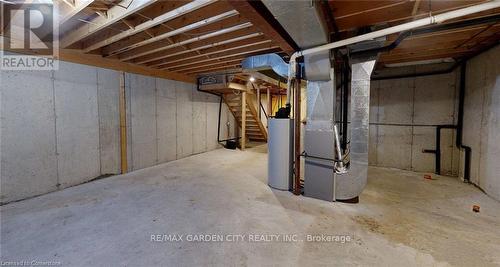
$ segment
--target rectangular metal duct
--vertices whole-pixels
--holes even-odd
[[[346,200],[358,197],[366,185],[367,181],[368,157],[369,125],[370,82],[370,77],[376,62],[375,57],[361,60],[352,60],[351,96],[350,119],[350,138],[349,155],[350,163],[348,172],[344,174],[337,174],[335,178],[336,182],[336,190],[335,195],[337,200]]]

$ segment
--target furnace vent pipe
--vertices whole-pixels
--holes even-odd
[[[391,34],[413,29],[416,28],[429,25],[442,23],[449,20],[496,8],[500,8],[500,0],[494,0],[489,2],[488,2],[436,15],[431,15],[428,17],[381,30],[372,32],[365,34],[330,43],[312,48],[296,52],[291,56],[289,66],[289,72],[288,77],[293,77],[295,76],[296,70],[296,59],[302,56],[314,54],[324,51],[364,41],[371,40]],[[287,86],[287,96],[289,96],[291,87],[291,79],[289,78]],[[287,97],[287,104],[290,104],[290,98]]]

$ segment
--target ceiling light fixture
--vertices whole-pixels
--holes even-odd
[[[250,77],[249,80],[251,82],[255,82],[255,78],[254,77]]]

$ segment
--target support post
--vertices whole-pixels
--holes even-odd
[[[295,143],[294,141],[295,147],[294,151],[295,155],[295,177],[294,184],[295,184],[293,193],[296,195],[301,195],[300,176],[300,162],[301,158],[300,145],[301,121],[300,96],[301,90],[300,79],[298,76],[295,80],[294,101],[294,121],[295,129],[294,133]]]
[[[120,129],[120,152],[121,172],[122,174],[127,173],[128,168],[127,159],[127,136],[126,113],[126,105],[125,82],[125,73],[121,72],[119,76],[120,87],[119,90],[119,107]]]
[[[242,92],[241,95],[241,131],[242,129],[241,138],[241,150],[245,150],[246,144],[246,92]]]
[[[270,92],[270,88],[268,86],[267,90],[267,94],[268,106],[268,116],[271,117],[272,115],[272,101]]]
[[[261,98],[260,89],[258,85],[256,89],[257,91],[257,111],[258,119],[261,120],[261,107],[260,109]]]

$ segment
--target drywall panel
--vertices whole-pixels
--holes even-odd
[[[216,95],[207,94],[207,123],[206,122],[207,130],[207,139],[206,137],[207,145],[207,150],[212,150],[218,147],[217,137],[218,117],[219,101],[219,97],[215,96]],[[226,126],[221,123],[221,128]]]
[[[64,187],[78,184],[92,179],[100,175],[99,142],[99,129],[97,95],[97,73],[96,68],[88,66],[63,62],[60,62],[59,69],[54,72],[55,105],[56,117],[56,134],[58,157],[58,169],[59,183]]]
[[[0,71],[1,97],[1,172],[0,185],[1,191],[0,202],[4,203],[46,193],[57,189],[57,166],[55,136],[54,95],[53,88],[52,73],[47,71]]]
[[[414,79],[393,79],[391,80],[383,80],[379,81],[378,96],[378,123],[406,124],[412,122],[413,114],[413,97]]]
[[[193,123],[193,132],[192,130],[193,138],[193,153],[201,153],[207,151],[207,113],[207,94],[200,92],[193,87],[192,97],[193,101],[192,105]]]
[[[448,74],[424,76],[415,78],[414,120],[414,124],[432,125],[453,124],[454,120],[455,100],[455,71]]]
[[[176,82],[169,80],[156,78],[157,94],[156,98],[157,104],[157,123],[158,145],[158,161],[161,163],[174,160],[177,158],[177,141],[176,118],[177,120],[176,111]]]
[[[193,154],[193,122],[192,95],[193,85],[188,83],[181,82],[177,82],[176,88],[177,114],[177,157],[179,158],[183,158]]]
[[[101,174],[117,174],[121,172],[120,167],[120,134],[119,111],[119,92],[120,86],[119,77],[120,73],[112,70],[97,68],[97,75],[98,101],[100,152],[100,158]]]
[[[424,172],[435,172],[435,154],[421,152],[425,149],[435,150],[435,131],[436,133],[435,127],[413,127],[412,155],[411,159],[412,169],[413,171]]]
[[[378,125],[377,161],[378,166],[391,167],[409,170],[411,166],[411,155],[412,133],[412,127]]]
[[[157,162],[157,149],[156,106],[156,91],[155,78],[139,75],[130,75],[131,124],[132,130],[132,165],[134,170],[140,169],[155,165]]]

